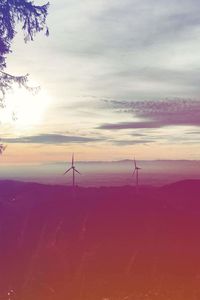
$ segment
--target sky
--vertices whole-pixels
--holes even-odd
[[[138,160],[169,159],[187,159],[196,160],[200,159],[199,135],[200,131],[200,88],[199,84],[200,72],[200,7],[198,1],[164,0],[83,0],[51,0],[47,21],[50,33],[49,37],[45,37],[42,33],[36,36],[33,42],[24,43],[19,24],[12,48],[13,52],[7,57],[7,72],[14,74],[30,74],[30,85],[42,87],[40,92],[34,96],[27,92],[16,88],[6,96],[6,108],[1,110],[1,138],[8,146],[1,160],[2,164],[10,164],[49,163],[69,160],[73,151],[77,160],[86,161],[99,161],[130,159],[136,156]],[[43,1],[36,1],[38,5]]]

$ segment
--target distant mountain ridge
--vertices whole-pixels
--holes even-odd
[[[83,162],[75,161],[75,165],[82,175],[77,174],[76,181],[78,185],[87,187],[90,186],[112,186],[135,185],[135,179],[132,175],[134,166],[133,160],[118,160],[120,161],[100,162],[95,161],[89,162]],[[161,186],[182,180],[186,180],[187,178],[200,179],[200,161],[180,160],[177,161],[173,160],[158,160],[150,161],[138,160],[138,164],[141,168],[139,176],[139,182],[143,185]],[[6,178],[15,180],[40,182],[41,183],[71,185],[72,179],[70,174],[63,176],[66,168],[70,167],[71,162],[53,162],[31,165],[2,165],[0,171],[0,179]]]

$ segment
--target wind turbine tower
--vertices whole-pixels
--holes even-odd
[[[136,161],[134,157],[134,166],[133,177],[135,174],[136,178],[136,186],[140,185],[139,184],[139,172],[141,169],[142,168],[138,167]]]
[[[72,155],[72,160],[71,167],[67,170],[66,171],[63,175],[67,174],[68,172],[72,170],[72,185],[74,189],[75,185],[75,173],[82,174],[75,168],[74,161],[74,152]]]

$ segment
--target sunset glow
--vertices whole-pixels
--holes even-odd
[[[163,1],[154,2],[146,1],[134,3],[128,0],[124,2],[99,0],[94,2],[87,0],[85,5],[68,1],[64,4],[61,0],[51,3],[48,22],[51,33],[49,37],[37,36],[33,43],[24,44],[22,33],[16,35],[13,45],[13,52],[8,57],[8,71],[23,74],[30,72],[30,80],[41,86],[41,90],[35,97],[22,89],[17,89],[7,97],[6,108],[1,111],[3,121],[1,130],[10,152],[15,153],[15,160],[19,162],[19,155],[15,152],[16,143],[24,154],[24,158],[21,163],[38,159],[38,163],[48,160],[52,161],[61,161],[64,157],[70,160],[71,153],[76,152],[79,160],[107,160],[130,159],[134,154],[140,159],[200,159],[200,153],[198,145],[199,135],[199,97],[198,68],[200,61],[198,54],[199,44],[199,25],[196,20],[196,7],[194,3],[185,4],[181,7],[176,0],[163,10]],[[35,157],[29,156],[29,151],[25,151],[27,138],[30,146],[35,149]],[[39,157],[36,151],[40,151]]]
[[[5,108],[1,109],[0,114],[1,112],[0,118],[1,116],[2,126],[6,126],[11,128],[10,132],[14,131],[20,134],[29,130],[29,133],[31,133],[31,128],[33,131],[34,126],[38,126],[42,124],[45,117],[45,114],[50,107],[51,103],[50,97],[44,91],[40,91],[35,95],[30,92],[23,89],[16,88],[15,90],[11,92],[6,96],[5,103]]]

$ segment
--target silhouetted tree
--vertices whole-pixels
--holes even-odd
[[[22,0],[0,0],[0,93],[1,91],[0,100],[0,104],[2,108],[4,105],[3,101],[5,96],[6,91],[12,88],[13,84],[16,83],[20,86],[22,86],[29,90],[34,90],[27,85],[28,75],[22,76],[16,76],[9,74],[5,71],[6,67],[6,57],[11,51],[11,45],[16,33],[16,25],[18,22],[22,23],[22,29],[24,32],[24,39],[26,43],[29,40],[33,40],[36,33],[44,30],[46,35],[50,34],[46,25],[46,19],[48,11],[49,3],[42,5],[34,5],[34,1]],[[0,155],[4,149],[4,145],[0,145]]]
[[[29,40],[33,40],[36,33],[45,30],[45,34],[48,35],[48,29],[46,25],[46,20],[49,3],[41,6],[34,5],[32,2],[25,0],[0,0],[0,73],[1,71],[0,80],[0,90],[3,98],[7,89],[10,89],[13,83],[16,82],[20,85],[24,86],[28,89],[27,82],[27,76],[14,76],[3,71],[6,67],[6,55],[11,52],[11,44],[16,33],[15,29],[17,21],[22,23],[22,28],[25,34],[25,43]]]

